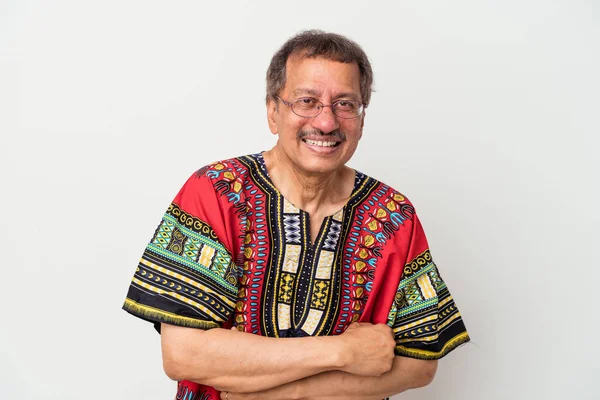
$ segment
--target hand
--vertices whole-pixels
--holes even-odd
[[[391,370],[393,362],[395,357],[394,350],[396,343],[391,328],[384,324],[358,323],[354,323],[349,326],[343,334],[339,336],[343,343],[343,352],[347,356],[345,365],[341,370],[352,374],[364,376],[379,376]]]
[[[234,393],[223,391],[221,392],[220,393],[220,399],[223,400],[247,400],[258,399],[252,394],[248,394],[251,396],[248,396],[245,394]]]

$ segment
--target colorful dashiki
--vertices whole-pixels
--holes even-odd
[[[215,163],[199,170],[188,180],[170,205],[146,249],[133,278],[124,306],[125,311],[152,322],[160,330],[160,323],[203,329],[234,326],[241,331],[272,337],[291,337],[341,334],[353,322],[385,323],[392,327],[397,343],[395,354],[420,359],[438,359],[469,339],[459,312],[431,257],[423,230],[412,205],[404,196],[379,181],[357,172],[353,192],[344,208],[324,220],[314,244],[310,241],[310,223],[308,214],[287,201],[271,183],[261,153]],[[219,399],[218,391],[183,380],[178,387],[178,399]]]

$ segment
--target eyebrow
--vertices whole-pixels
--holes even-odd
[[[360,101],[358,96],[356,94],[349,92],[345,93],[336,94],[335,99],[340,99],[345,98],[357,101]]]
[[[291,93],[296,96],[303,94],[308,94],[312,96],[319,96],[321,93],[318,91],[314,89],[302,88],[297,88]]]
[[[297,88],[291,93],[295,96],[304,95],[308,94],[309,95],[317,97],[321,95],[320,91],[314,89],[304,88]],[[335,101],[344,98],[359,101],[359,96],[351,92],[344,92],[338,94],[334,97]]]

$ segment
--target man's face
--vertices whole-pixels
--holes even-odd
[[[364,114],[353,119],[344,119],[333,114],[331,107],[324,107],[318,116],[309,118],[302,117],[293,113],[290,107],[279,101],[271,100],[268,105],[268,121],[271,132],[279,135],[277,145],[294,166],[306,174],[333,172],[348,162],[355,151],[362,134]],[[289,57],[286,67],[286,85],[279,95],[282,99],[291,103],[301,98],[315,99],[328,106],[339,100],[353,100],[362,102],[360,87],[360,73],[356,63],[343,63],[322,58]]]

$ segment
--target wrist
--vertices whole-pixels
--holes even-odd
[[[327,345],[327,353],[330,357],[329,361],[332,368],[329,370],[337,370],[344,371],[351,362],[351,351],[346,344],[346,341],[340,336],[330,336],[325,339],[329,339]]]
[[[304,378],[289,385],[288,396],[286,399],[297,400],[306,400],[307,398],[307,393],[304,388],[305,388],[305,382],[306,378]]]

